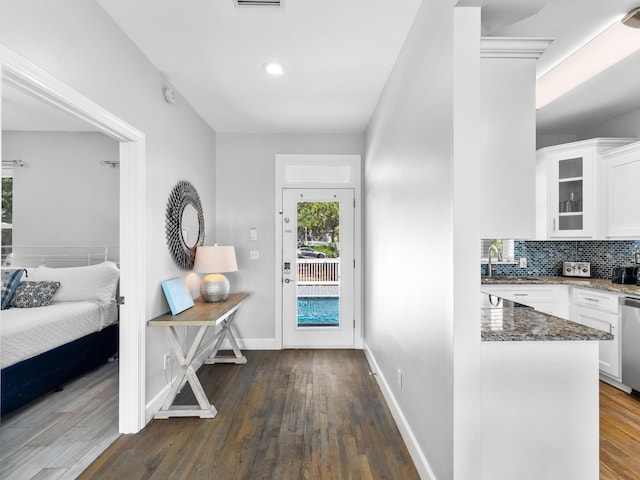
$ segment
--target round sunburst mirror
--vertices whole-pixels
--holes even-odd
[[[204,219],[200,199],[196,189],[190,182],[181,180],[174,187],[169,198],[166,211],[165,229],[168,247],[176,264],[185,270],[191,270],[194,264],[196,248],[204,243]]]

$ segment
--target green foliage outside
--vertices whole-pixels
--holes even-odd
[[[503,255],[503,243],[502,239],[492,239],[491,244],[496,246],[500,255]],[[493,252],[491,252],[492,254],[492,258],[493,256]]]
[[[308,241],[318,241],[327,242],[327,245],[310,245],[315,250],[325,252],[329,258],[335,257],[336,249],[335,245],[339,240],[339,223],[340,219],[339,214],[339,202],[298,202],[298,239],[301,246],[306,246]]]

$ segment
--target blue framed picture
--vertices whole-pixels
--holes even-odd
[[[163,291],[170,307],[172,315],[176,315],[181,312],[193,306],[194,302],[185,279],[180,277],[164,281],[161,283]]]

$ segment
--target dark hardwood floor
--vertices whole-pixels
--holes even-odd
[[[209,420],[177,418],[166,420],[154,420],[138,434],[121,436],[80,475],[80,479],[221,479],[225,480],[260,479],[415,479],[419,478],[374,378],[368,374],[369,368],[362,352],[354,350],[286,350],[265,352],[247,351],[248,365],[212,365],[204,367],[198,372],[206,391],[218,409],[217,418]],[[600,480],[640,480],[640,400],[602,382],[600,386]],[[187,386],[179,399],[185,402],[194,402]],[[15,471],[4,471],[3,475],[10,474],[26,473],[17,466]],[[7,444],[0,444],[6,453]]]
[[[81,479],[262,479],[394,479],[411,480],[419,477],[375,380],[369,373],[369,367],[362,350],[286,350],[282,351],[247,351],[248,364],[244,365],[206,365],[198,371],[206,393],[219,411],[215,419],[183,418],[154,420],[138,434],[122,436],[82,473]],[[178,399],[185,403],[192,395],[187,386]]]

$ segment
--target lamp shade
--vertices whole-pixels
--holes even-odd
[[[230,284],[228,280],[222,273],[227,272],[233,272],[238,270],[234,246],[215,246],[203,246],[197,247],[194,265],[194,271],[207,274],[202,280],[200,287],[200,293],[205,302],[218,302],[226,300],[230,291]]]
[[[238,270],[234,246],[221,246],[215,245],[213,246],[201,246],[197,247],[194,265],[194,271],[200,273],[215,273],[234,272]]]

